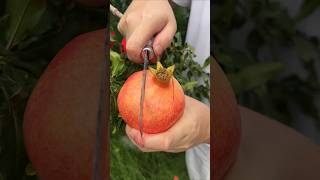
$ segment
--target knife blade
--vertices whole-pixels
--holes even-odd
[[[146,78],[147,72],[147,67],[150,59],[153,58],[154,54],[152,47],[152,45],[153,39],[152,39],[148,41],[146,45],[143,49],[142,52],[142,56],[144,60],[143,71],[143,75],[141,81],[141,87],[140,102],[140,106],[139,110],[138,121],[139,129],[141,137],[143,136],[142,122],[143,118],[143,108],[145,93]]]

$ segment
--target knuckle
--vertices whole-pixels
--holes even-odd
[[[153,18],[153,14],[149,13],[143,13],[142,15],[143,19],[148,20],[154,19]]]
[[[121,22],[119,22],[117,26],[118,31],[121,33],[123,33],[122,28]]]
[[[128,56],[132,57],[133,58],[137,58],[137,52],[138,52],[134,45],[135,44],[131,42],[133,41],[128,41],[126,45],[126,49]]]
[[[117,28],[120,33],[124,35],[125,27],[125,25],[123,21],[121,21],[117,24]]]
[[[131,45],[133,44],[128,42],[126,45],[126,50],[128,54],[132,56],[133,54],[134,56],[135,50],[133,45]]]
[[[130,13],[127,17],[126,15],[125,21],[128,25],[133,24],[134,24],[140,20],[138,19],[141,19],[140,15],[137,13]]]

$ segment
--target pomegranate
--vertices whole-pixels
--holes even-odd
[[[25,111],[23,129],[24,127],[24,139],[26,150],[39,179],[48,180],[88,180],[92,179],[96,137],[96,126],[100,85],[103,69],[105,30],[100,30],[81,35],[72,40],[61,49],[51,62],[39,80],[30,97]],[[107,179],[107,143],[103,143],[102,148],[105,153],[101,159],[102,165],[103,179]],[[104,141],[107,141],[107,129],[104,125]]]
[[[170,128],[182,115],[185,104],[185,98],[183,90],[178,81],[172,76],[174,68],[174,66],[165,69],[158,60],[157,69],[149,68],[146,78],[145,95],[143,104],[142,131],[146,133],[158,133],[163,132]],[[119,113],[125,122],[131,127],[138,129],[138,118],[140,106],[140,98],[141,80],[143,75],[143,71],[139,71],[134,73],[128,78],[119,92],[117,101],[118,105]]]
[[[214,60],[213,65],[213,70],[210,72],[213,72],[213,119],[213,156],[211,156],[213,159],[213,180],[221,180],[229,170],[236,158],[240,143],[241,132],[240,115],[237,103],[231,87],[228,82],[228,81],[223,72],[219,67],[217,63]]]

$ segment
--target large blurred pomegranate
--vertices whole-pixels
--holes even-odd
[[[25,111],[24,122],[24,139],[27,152],[32,164],[41,180],[91,180],[93,172],[93,157],[95,152],[96,132],[96,128],[100,82],[102,76],[104,56],[105,29],[78,36],[67,44],[59,52],[49,65],[43,74],[28,101],[27,107]],[[102,147],[105,153],[102,158],[103,179],[107,179],[107,144],[105,143]],[[106,141],[107,133],[106,127],[103,127],[104,133],[104,141]]]
[[[240,142],[241,131],[240,116],[237,103],[231,87],[228,82],[228,81],[223,72],[215,61],[213,63],[213,91],[213,107],[213,135],[214,133],[213,142],[213,155],[211,156],[213,159],[213,177],[214,180],[221,180],[225,175],[232,165],[236,158]]]

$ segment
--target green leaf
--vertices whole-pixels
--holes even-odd
[[[181,33],[179,32],[177,32],[175,36],[176,40],[175,42],[174,40],[174,45],[177,46],[181,46],[182,44],[182,40]]]
[[[182,85],[182,88],[186,91],[193,91],[193,90],[196,86],[198,82],[196,81],[190,81],[192,82],[188,82]]]
[[[318,8],[320,5],[320,1],[318,0],[304,0],[302,5],[301,6],[299,11],[295,18],[296,21],[298,22],[302,20],[306,17],[310,15],[316,10],[318,10]]]
[[[213,57],[211,56],[207,58],[204,63],[202,67],[204,69],[208,66],[210,65],[211,61],[213,61]]]
[[[117,128],[115,127],[113,127],[112,134],[115,134],[117,132]]]
[[[9,16],[7,15],[3,15],[5,16],[0,17],[0,27],[1,31],[5,30],[8,26],[8,24]],[[5,46],[5,44],[2,44],[6,42],[6,40],[5,33],[1,32],[0,35],[0,44],[1,46]]]
[[[122,61],[120,54],[114,51],[110,50],[111,69],[111,77],[113,77],[120,76],[126,69],[125,63],[123,59]]]
[[[6,35],[7,43],[6,48],[9,49],[27,36],[27,33],[30,33],[36,26],[39,22],[46,8],[46,0],[9,0],[8,2],[7,0],[6,13],[8,14],[9,18],[9,25],[7,30],[6,31]]]
[[[236,73],[232,73],[228,74],[228,77],[236,93],[241,93],[241,92],[250,90],[254,88],[256,88],[263,85],[268,81],[275,78],[283,68],[283,64],[279,63],[258,63],[260,64],[255,64],[247,67],[241,70],[240,72]]]
[[[28,163],[25,169],[25,172],[27,176],[35,176],[36,174],[35,170],[33,168],[31,163]]]

